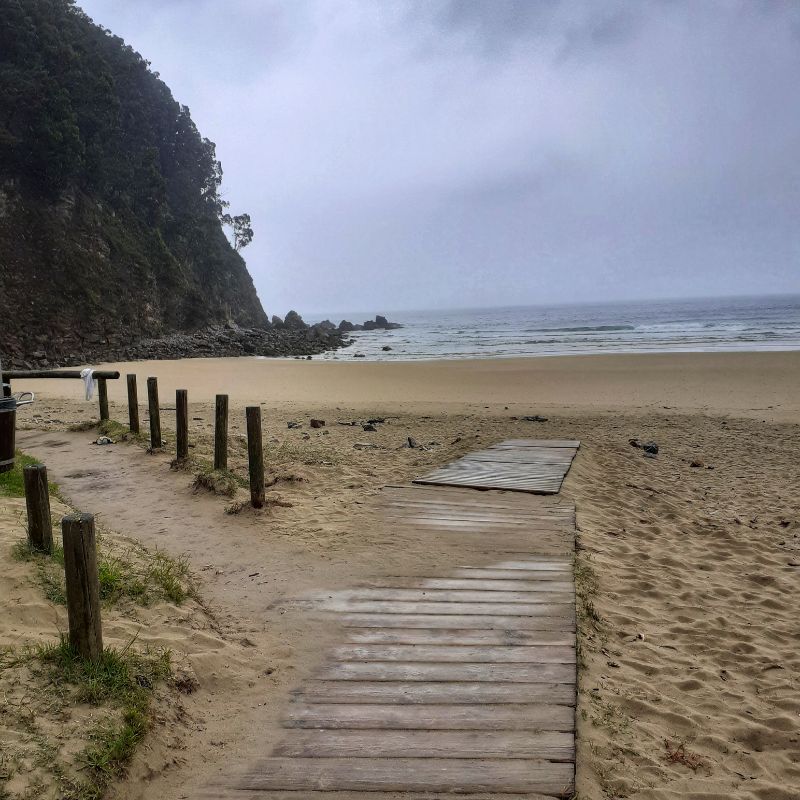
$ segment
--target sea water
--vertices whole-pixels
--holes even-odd
[[[719,298],[472,309],[382,312],[391,320],[402,324],[404,328],[388,331],[354,332],[352,346],[317,357],[324,359],[353,359],[358,352],[368,360],[406,360],[484,358],[607,353],[746,351],[800,350],[800,295]],[[337,324],[342,319],[360,323],[374,314],[341,313],[325,315]]]

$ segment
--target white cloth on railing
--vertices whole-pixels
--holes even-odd
[[[93,377],[94,370],[91,368],[85,368],[80,373],[81,377],[84,382],[85,390],[85,397],[87,401],[92,399],[98,382]]]

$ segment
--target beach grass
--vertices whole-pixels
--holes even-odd
[[[150,551],[139,545],[132,544],[123,552],[108,550],[101,535],[100,551],[98,559],[98,573],[101,601],[108,606],[127,600],[142,606],[148,606],[159,601],[168,601],[180,606],[187,598],[198,599],[198,592],[185,557],[174,557],[161,550]],[[58,605],[66,605],[63,547],[55,543],[51,553],[45,553],[32,549],[26,540],[20,540],[12,547],[12,555],[15,560],[32,562],[36,570],[36,580],[48,601]]]
[[[38,749],[34,764],[50,772],[60,782],[59,796],[67,800],[100,800],[105,794],[111,781],[123,775],[137,747],[149,729],[152,721],[152,700],[157,686],[171,676],[171,653],[167,649],[134,651],[133,640],[120,650],[107,646],[97,662],[82,659],[63,635],[59,642],[36,645],[17,651],[9,649],[0,654],[0,671],[24,667],[32,675],[42,680],[47,702],[52,710],[67,713],[68,709],[87,705],[103,711],[88,718],[90,726],[84,735],[87,745],[75,755],[73,769],[62,760],[55,745],[40,733],[34,721],[29,721],[30,734]],[[13,773],[14,764],[9,761],[8,772]]]
[[[39,460],[17,449],[16,453],[14,467],[9,471],[0,474],[0,496],[15,497],[24,497],[25,495],[23,471],[25,466],[40,464]],[[51,496],[58,496],[58,485],[50,480],[48,483]]]

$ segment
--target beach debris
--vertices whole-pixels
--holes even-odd
[[[355,427],[361,424],[357,421],[337,421],[338,425]]]
[[[454,445],[462,441],[462,437],[458,436],[460,437],[457,437],[449,444]]]
[[[665,739],[664,744],[667,752],[666,759],[668,763],[675,764],[681,764],[687,767],[693,771],[697,771],[701,767],[705,767],[705,762],[698,754],[688,750],[683,742],[675,743]]]
[[[287,428],[290,429],[297,429],[302,427],[302,423],[295,421],[291,421],[287,422]]]
[[[636,438],[632,438],[628,440],[630,445],[636,448],[642,449],[646,455],[656,456],[660,450],[658,444],[652,441],[643,442]]]
[[[695,468],[703,468],[705,467],[705,463],[701,460],[700,459],[696,459],[692,461],[691,460],[690,467]]]
[[[358,450],[375,449],[379,449],[379,445],[372,443],[357,442],[353,444],[353,448]]]
[[[386,422],[386,418],[384,417],[374,417],[376,418],[371,418],[367,420],[368,425],[369,424],[382,424]]]
[[[311,418],[310,423],[310,427],[315,429],[324,427],[327,423],[323,420]]]
[[[180,692],[184,694],[191,694],[199,688],[199,682],[185,667],[175,674],[172,680],[173,686]]]
[[[410,448],[416,448],[418,447],[418,443],[416,439],[412,436],[408,436],[407,439],[407,446]]]
[[[374,424],[370,423],[367,423],[362,425],[362,427],[363,431],[368,432],[377,432],[377,428]]]
[[[99,445],[111,445],[115,443],[112,439],[106,436],[101,436],[96,440],[95,440],[94,444]]]
[[[548,418],[543,416],[537,415],[527,415],[520,418],[522,421],[537,422],[547,422]]]
[[[302,437],[304,440],[308,440],[311,438],[309,433],[305,432],[306,433],[303,433]]]

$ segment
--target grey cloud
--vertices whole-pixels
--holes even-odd
[[[135,4],[111,0],[84,0],[86,13],[123,37],[151,61],[180,101],[189,105],[201,131],[216,142],[225,171],[224,190],[234,212],[249,211],[257,237],[243,253],[268,311],[447,306],[725,293],[800,291],[800,159],[800,114],[795,91],[800,80],[799,3],[740,0],[643,0],[639,2],[472,0],[395,2],[388,0],[209,0]]]

